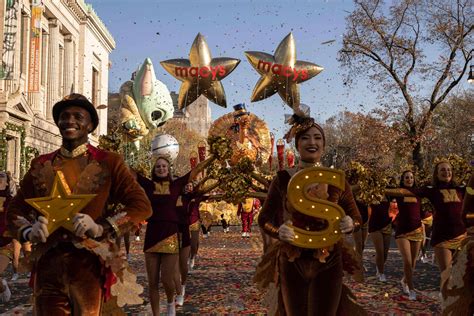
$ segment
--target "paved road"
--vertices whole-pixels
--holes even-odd
[[[265,314],[267,310],[263,303],[261,295],[252,284],[251,280],[261,253],[261,243],[259,234],[254,234],[250,239],[241,239],[238,227],[233,227],[230,233],[224,234],[219,227],[215,227],[209,239],[201,239],[201,246],[195,269],[190,272],[187,287],[184,306],[177,309],[178,315],[193,315],[250,314],[254,315]],[[367,269],[366,281],[363,285],[347,281],[360,302],[364,305],[371,315],[407,315],[435,315],[440,313],[437,296],[439,279],[437,268],[429,263],[419,263],[415,275],[415,283],[418,293],[418,300],[414,302],[408,301],[407,297],[401,293],[399,282],[402,276],[402,264],[400,256],[394,245],[390,252],[386,267],[387,282],[383,283],[375,279],[374,251],[369,242],[364,255],[364,264]],[[22,275],[18,281],[9,281],[13,293],[11,301],[5,304],[0,304],[0,315],[31,315],[30,291],[26,276]],[[138,276],[138,280],[145,288],[143,305],[126,307],[128,315],[151,315],[147,294],[146,274],[144,267],[142,248],[142,241],[132,241],[132,247],[130,263]],[[162,290],[161,309],[165,313],[165,298]],[[8,281],[11,277],[11,269],[7,270],[6,277]]]

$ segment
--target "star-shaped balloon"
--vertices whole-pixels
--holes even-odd
[[[178,98],[178,106],[180,110],[193,102],[202,94],[211,101],[223,107],[226,107],[226,99],[224,89],[221,80],[231,73],[236,67],[240,63],[239,59],[223,57],[217,58],[212,58],[209,48],[205,39],[199,32],[190,48],[189,59],[174,59],[162,61],[161,64],[171,75],[182,82]]]
[[[48,230],[50,234],[60,227],[64,227],[74,233],[72,218],[78,213],[97,195],[95,194],[72,194],[70,189],[65,179],[64,175],[61,171],[57,171],[55,177],[51,191],[49,196],[45,197],[26,199],[25,201],[48,219]]]
[[[306,81],[320,73],[323,69],[322,67],[309,62],[296,60],[296,49],[293,35],[290,32],[281,42],[278,46],[273,56],[264,52],[248,51],[245,53],[250,63],[261,76],[253,91],[251,99],[252,102],[259,101],[269,97],[278,92],[280,96],[291,108],[295,109],[299,107],[300,101],[299,83]]]

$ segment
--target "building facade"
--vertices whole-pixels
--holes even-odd
[[[179,110],[178,105],[178,94],[173,91],[170,93],[173,101],[173,105],[175,110],[173,118],[169,121],[176,120],[181,121],[185,123],[188,128],[194,131],[198,134],[204,138],[208,138],[208,132],[212,122],[211,116],[211,112],[208,99],[202,95],[191,104],[187,107],[182,110]]]
[[[55,103],[72,92],[84,94],[96,106],[107,104],[109,57],[110,53],[115,47],[115,41],[92,7],[81,0],[0,0],[0,35],[3,40],[0,50],[1,59],[0,71],[0,169],[10,171],[16,180],[20,179],[28,167],[29,161],[34,155],[53,151],[61,145],[61,137],[52,117],[52,108]],[[98,111],[100,122],[97,129],[90,137],[91,143],[96,144],[99,135],[107,133],[107,111],[99,107]]]

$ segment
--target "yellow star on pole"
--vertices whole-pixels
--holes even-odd
[[[48,230],[50,234],[52,233],[60,227],[64,227],[72,232],[74,231],[72,221],[75,215],[81,211],[97,194],[72,194],[70,189],[65,179],[64,175],[61,171],[57,171],[55,177],[49,196],[45,197],[26,199],[25,201],[48,219]]]
[[[276,49],[273,56],[267,53],[254,51],[249,51],[245,52],[247,59],[254,68],[261,76],[254,89],[251,98],[251,102],[259,101],[269,97],[278,92],[280,96],[291,108],[295,109],[299,107],[300,103],[300,93],[298,84],[308,80],[320,73],[324,68],[320,66],[309,62],[296,60],[296,47],[293,35],[290,32],[280,43]]]
[[[221,80],[231,73],[240,62],[239,59],[223,57],[217,58],[212,58],[208,45],[204,37],[199,32],[190,48],[189,59],[173,59],[160,62],[163,67],[174,77],[182,82],[179,93],[178,100],[178,105],[179,109],[186,107],[196,100],[202,94],[211,101],[223,107],[226,107],[226,98],[224,89]]]

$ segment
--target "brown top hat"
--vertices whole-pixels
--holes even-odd
[[[54,122],[58,125],[59,116],[63,109],[69,106],[76,106],[81,107],[89,112],[93,126],[92,132],[97,128],[99,121],[98,115],[96,110],[93,104],[84,96],[80,94],[74,93],[64,97],[63,99],[55,104],[52,109]]]

